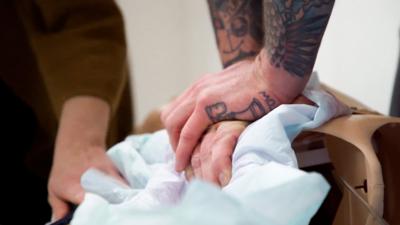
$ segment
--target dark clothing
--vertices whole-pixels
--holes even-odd
[[[50,219],[50,209],[47,203],[47,180],[51,164],[55,138],[62,106],[66,99],[79,95],[87,95],[99,97],[109,103],[112,109],[112,115],[108,137],[108,145],[120,140],[130,132],[133,126],[132,119],[127,68],[126,47],[123,21],[119,10],[112,0],[1,0],[0,5],[0,109],[1,171],[2,184],[0,191],[5,197],[5,209],[0,216],[0,224],[42,224]],[[24,218],[30,219],[24,222]]]

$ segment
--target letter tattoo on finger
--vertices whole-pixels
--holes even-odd
[[[259,92],[265,103],[268,108],[266,109],[260,100],[255,97],[253,97],[249,105],[242,110],[236,111],[229,110],[227,105],[224,101],[217,102],[213,104],[208,105],[205,107],[205,111],[209,119],[214,123],[227,120],[245,120],[252,121],[258,119],[266,114],[278,106],[278,101],[264,91]]]

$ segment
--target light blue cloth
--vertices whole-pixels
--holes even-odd
[[[303,105],[282,105],[277,108],[245,129],[239,139],[233,155],[233,174],[231,182],[222,190],[210,184],[198,180],[187,184],[183,175],[174,171],[174,155],[169,144],[166,132],[160,131],[150,135],[131,136],[108,151],[109,155],[129,184],[125,186],[96,170],[89,170],[83,176],[81,182],[86,192],[85,199],[75,213],[72,225],[122,225],[126,224],[161,225],[193,224],[206,225],[266,224],[273,225],[306,225],[316,212],[329,190],[329,186],[321,175],[314,173],[307,173],[298,169],[295,155],[291,147],[291,141],[303,130],[317,127],[334,117],[349,113],[349,109],[340,103],[332,96],[320,89],[317,77],[313,75],[303,94],[316,103],[318,107]]]

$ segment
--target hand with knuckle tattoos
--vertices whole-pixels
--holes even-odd
[[[196,146],[191,158],[189,165],[185,168],[185,175],[188,180],[195,178],[201,179],[215,184],[222,187],[228,184],[232,175],[232,158],[235,147],[239,137],[249,123],[244,121],[222,121],[210,126],[202,137],[201,141]],[[302,95],[301,95],[292,102],[294,104],[303,104],[314,105],[311,101]]]
[[[260,118],[273,109],[281,104],[292,102],[295,97],[297,97],[304,87],[306,80],[284,74],[270,73],[266,72],[271,68],[263,68],[263,60],[267,60],[265,53],[252,60],[246,60],[236,63],[217,74],[207,75],[194,84],[180,96],[167,106],[162,113],[162,120],[168,132],[172,146],[176,151],[176,171],[183,171],[188,164],[191,156],[197,143],[208,126],[221,121],[230,120],[253,121]]]
[[[168,132],[171,144],[176,154],[176,171],[183,171],[190,163],[194,172],[214,183],[225,184],[222,180],[224,170],[212,164],[218,156],[224,158],[228,153],[232,154],[234,140],[243,129],[243,125],[218,123],[222,121],[244,121],[251,122],[260,118],[281,104],[292,103],[301,93],[308,80],[313,68],[321,40],[330,16],[333,6],[334,0],[217,0],[208,0],[219,51],[225,69],[218,73],[205,75],[192,85],[163,110],[161,118]],[[215,168],[215,174],[210,174],[202,168]],[[201,172],[196,161],[200,161]],[[226,162],[221,158],[221,165]]]

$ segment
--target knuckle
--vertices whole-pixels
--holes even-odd
[[[218,147],[222,144],[220,143],[222,143],[227,139],[227,135],[228,135],[226,132],[222,131],[217,131],[214,137],[215,144],[218,144],[218,146],[216,145],[213,146]]]
[[[163,122],[167,130],[171,130],[173,126],[173,123],[170,121],[172,120],[170,120],[165,117],[163,120]]]
[[[180,131],[176,123],[172,123],[174,122],[170,120],[167,120],[165,124],[165,127],[170,135],[176,135]]]
[[[202,82],[203,84],[202,80],[197,81],[196,83],[192,84],[192,86],[188,89],[189,91],[189,93],[194,94],[198,93],[202,88]]]
[[[201,151],[200,154],[200,160],[203,162],[207,161],[211,159],[211,151],[205,150],[206,151]]]
[[[197,106],[199,107],[203,107],[209,104],[210,95],[208,91],[203,91],[198,95],[197,100]]]
[[[208,78],[204,79],[203,79],[198,82],[197,90],[203,90],[207,87],[209,82],[208,83]]]
[[[193,83],[192,90],[195,91],[199,91],[197,90],[201,89],[201,85],[202,81],[201,80],[197,81],[194,85]]]
[[[223,157],[219,155],[214,156],[216,155],[214,155],[211,160],[211,163],[214,169],[219,168],[223,161]]]
[[[195,169],[199,168],[201,164],[200,162],[200,158],[199,154],[194,154],[191,159],[191,164],[193,168],[194,169]]]
[[[225,153],[226,148],[230,147],[230,145],[232,137],[230,134],[226,134],[222,132],[218,132],[215,136],[213,147],[212,147],[214,152],[219,152],[224,151]]]
[[[236,137],[235,132],[228,130],[220,130],[222,131],[218,131],[216,137],[219,144],[224,146],[225,147],[232,144],[236,139]]]
[[[195,134],[193,132],[189,131],[182,131],[180,136],[180,140],[183,141],[188,142],[186,141],[191,141],[195,138]]]
[[[179,135],[180,131],[179,126],[178,127],[175,123],[174,126],[172,123],[167,130],[171,133],[170,134],[174,136]]]
[[[218,173],[229,167],[228,162],[230,162],[230,158],[227,156],[223,156],[221,155],[212,159],[212,164],[211,164],[214,171],[216,171],[216,173]]]
[[[206,78],[210,78],[215,76],[215,74],[211,73],[207,73],[202,77]]]

